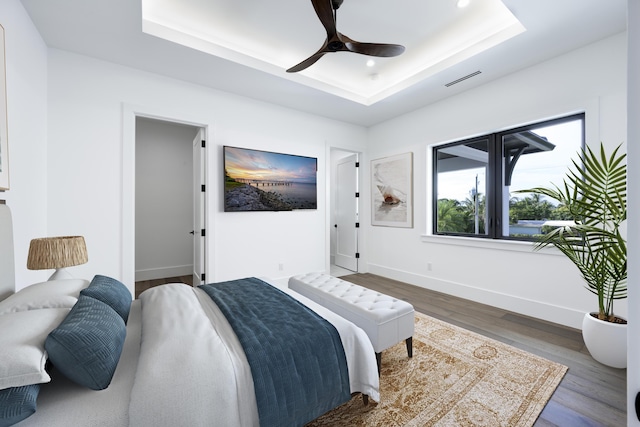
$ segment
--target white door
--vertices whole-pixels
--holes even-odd
[[[193,141],[193,200],[194,204],[193,233],[193,286],[201,285],[206,280],[205,271],[205,241],[206,237],[205,218],[205,151],[205,139],[204,130],[200,129]]]
[[[358,267],[358,260],[357,256],[358,248],[358,199],[356,195],[358,191],[358,154],[352,154],[338,161],[335,187],[336,189],[336,209],[335,213],[336,223],[336,247],[335,264],[343,268],[353,271],[357,271]]]

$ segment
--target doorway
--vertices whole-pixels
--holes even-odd
[[[143,117],[135,117],[135,217],[134,222],[135,244],[135,272],[136,294],[149,287],[173,281],[199,285],[200,274],[193,280],[194,268],[202,269],[203,251],[198,251],[194,242],[201,243],[201,225],[196,229],[195,222],[204,220],[202,213],[203,197],[200,188],[203,181],[204,164],[200,150],[197,157],[194,145],[199,147],[204,130],[197,126]]]
[[[331,225],[332,229],[330,235],[330,274],[337,277],[358,272],[359,249],[358,244],[359,216],[359,154],[336,149],[331,149]]]

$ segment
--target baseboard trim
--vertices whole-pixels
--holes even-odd
[[[478,288],[463,284],[411,273],[374,264],[369,264],[369,273],[378,275],[407,283],[427,289],[447,294],[492,306],[517,313],[577,329],[581,329],[584,312],[568,308],[526,299],[515,296]]]
[[[137,270],[135,272],[135,282],[139,281],[150,280],[189,275],[193,274],[193,265],[185,265],[183,266],[164,267],[151,269]]]

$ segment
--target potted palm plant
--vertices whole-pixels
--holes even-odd
[[[620,229],[627,216],[627,167],[624,161],[626,154],[620,152],[621,144],[608,156],[602,143],[598,154],[588,147],[582,151],[579,161],[573,160],[573,167],[567,172],[562,188],[555,185],[551,188],[538,187],[518,192],[544,195],[556,200],[567,208],[573,220],[573,224],[556,228],[538,238],[535,250],[550,246],[555,247],[577,267],[586,283],[586,288],[598,297],[598,311],[585,314],[582,327],[583,339],[593,358],[606,365],[618,368],[626,368],[626,320],[614,314],[613,301],[627,298],[627,256],[626,243]]]

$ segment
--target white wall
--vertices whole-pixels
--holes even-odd
[[[138,118],[136,122],[135,153],[136,162],[135,203],[135,281],[148,280],[187,275],[191,275],[193,270],[193,235],[188,233],[193,230],[194,195],[193,160],[193,141],[198,132],[198,128],[181,124],[142,118]]]
[[[89,263],[75,268],[85,276],[100,273],[120,278],[132,288],[133,276],[122,256],[126,250],[128,226],[123,220],[127,204],[126,197],[133,185],[132,178],[122,170],[133,160],[128,158],[133,138],[122,111],[160,111],[179,120],[190,120],[206,127],[209,135],[207,184],[210,189],[207,212],[209,246],[207,252],[208,281],[219,281],[248,276],[283,278],[301,272],[324,270],[327,264],[329,236],[326,191],[329,145],[362,151],[366,138],[365,128],[313,116],[225,93],[57,50],[51,50],[49,58],[49,135],[48,160],[51,165],[65,165],[48,174],[50,186],[47,200],[50,218],[50,233],[72,232],[85,235],[90,257]],[[313,211],[224,213],[222,206],[222,145],[231,145],[318,157],[318,209]]]
[[[447,237],[422,237],[430,233],[431,209],[431,167],[430,146],[584,110],[587,114],[587,144],[599,144],[600,140],[613,147],[626,139],[626,37],[621,34],[489,83],[425,108],[371,128],[367,154],[372,159],[410,151],[414,152],[414,228],[408,229],[370,226],[370,210],[365,209],[367,245],[365,259],[371,272],[574,327],[580,327],[584,312],[596,310],[596,298],[586,291],[576,270],[564,257],[551,253],[532,253],[529,243],[483,243],[475,239],[459,239]],[[616,313],[623,315],[627,314],[626,301],[616,303]],[[362,192],[370,198],[370,188],[363,188]]]
[[[47,171],[49,167],[47,161],[47,49],[19,0],[3,0],[0,4],[0,21],[5,31],[5,47],[9,157],[10,191],[0,192],[0,199],[5,199],[12,210],[14,226],[16,288],[18,290],[33,283],[45,280],[53,271],[30,271],[25,268],[30,239],[47,236]]]

